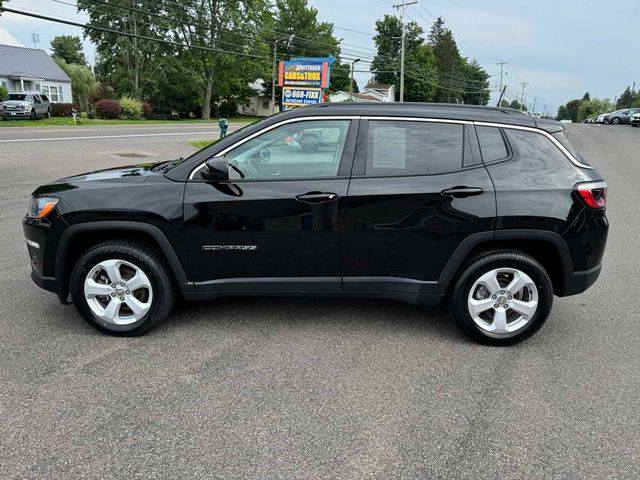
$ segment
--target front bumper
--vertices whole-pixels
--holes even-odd
[[[63,304],[67,303],[68,292],[64,282],[60,279],[50,275],[54,274],[54,271],[51,258],[44,258],[49,255],[48,248],[48,241],[51,228],[49,221],[45,220],[39,221],[25,217],[23,221],[23,230],[26,240],[26,245],[29,256],[31,268],[31,277],[35,284],[45,290],[55,293]],[[45,260],[49,260],[49,262],[45,267]]]
[[[13,118],[17,119],[18,118],[29,118],[32,112],[28,111],[16,110],[6,111],[6,110],[2,112],[2,117],[10,119]]]

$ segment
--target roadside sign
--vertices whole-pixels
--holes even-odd
[[[283,89],[283,104],[286,106],[298,106],[316,104],[322,102],[322,88],[305,88],[289,87],[285,86]]]
[[[327,88],[329,83],[329,62],[287,61],[280,62],[279,77],[279,86],[286,86],[309,87],[318,88]]]

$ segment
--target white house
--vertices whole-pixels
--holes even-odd
[[[258,79],[249,85],[250,88],[255,91],[256,94],[248,99],[248,104],[238,106],[237,111],[239,114],[251,116],[264,117],[271,115],[275,112],[273,102],[272,103],[270,92],[265,92],[264,82],[262,79]]]
[[[71,80],[47,53],[42,50],[23,47],[4,45],[0,44],[0,82],[10,93],[23,92],[40,92],[46,94],[52,102],[73,103],[71,84]]]
[[[395,85],[375,84],[369,83],[361,93],[353,93],[352,96],[347,92],[343,91],[339,91],[329,96],[329,102],[335,103],[346,102],[352,101],[355,102],[395,102]]]

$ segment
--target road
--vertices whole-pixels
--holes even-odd
[[[20,223],[31,191],[47,180],[86,170],[126,163],[136,153],[150,159],[173,158],[195,151],[187,143],[204,135],[14,142],[0,145],[1,185],[0,256],[0,478],[298,478],[631,479],[640,478],[640,301],[640,223],[637,216],[640,203],[640,129],[572,124],[570,134],[576,147],[603,172],[609,184],[608,214],[611,226],[603,273],[597,284],[584,295],[556,300],[553,313],[543,329],[527,342],[510,348],[490,348],[471,343],[451,324],[443,308],[425,309],[389,301],[367,300],[238,298],[179,306],[170,319],[143,338],[108,338],[88,327],[74,310],[32,285]],[[67,133],[29,130],[32,139]]]

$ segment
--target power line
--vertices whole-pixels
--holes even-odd
[[[183,48],[191,48],[201,50],[242,56],[261,59],[270,60],[270,57],[241,52],[230,51],[216,48],[197,45],[191,45],[172,41],[164,39],[156,38],[124,32],[74,21],[57,18],[42,14],[24,11],[6,7],[2,7],[0,10],[15,14],[69,25],[87,29],[88,30],[94,30],[146,40],[163,43]]]

